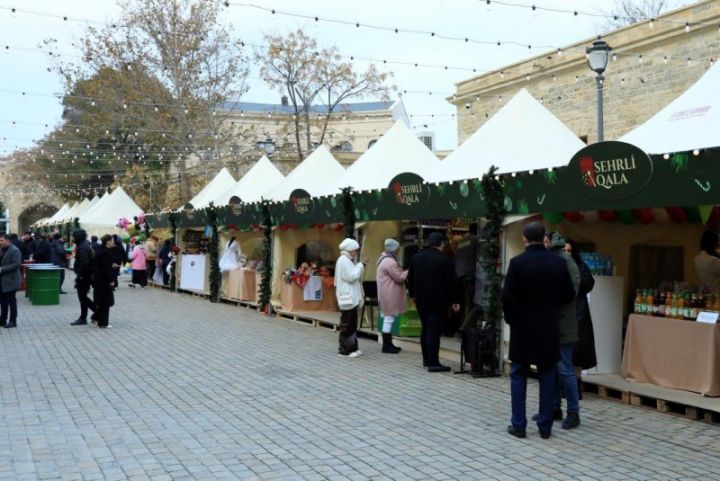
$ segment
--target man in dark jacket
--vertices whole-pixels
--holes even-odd
[[[76,229],[73,234],[73,239],[76,246],[75,260],[73,269],[76,275],[75,285],[81,309],[80,317],[70,325],[83,325],[87,324],[87,319],[88,309],[94,313],[96,309],[94,304],[88,296],[92,283],[92,260],[94,252],[91,245],[87,240],[87,233],[82,229]]]
[[[18,235],[13,233],[10,236],[12,243],[21,251],[22,261],[29,259],[29,250],[26,244],[20,239],[19,239]]]
[[[52,264],[62,268],[60,272],[60,281],[59,290],[60,294],[66,294],[66,292],[62,290],[65,276],[65,269],[67,266],[67,261],[64,241],[59,233],[55,233],[50,243],[51,259]]]
[[[545,230],[541,223],[533,222],[523,228],[523,237],[527,246],[525,252],[513,258],[508,267],[502,294],[502,298],[505,321],[510,327],[510,344],[512,417],[508,432],[516,437],[525,438],[527,424],[525,403],[527,378],[531,363],[537,366],[540,387],[538,425],[541,437],[547,439],[551,434],[556,382],[556,366],[560,358],[558,325],[562,307],[575,298],[575,290],[565,261],[556,254],[546,249],[543,243]]]
[[[111,250],[115,247],[112,235],[107,234],[101,237],[102,246],[96,252],[93,258],[92,263],[94,298],[94,302],[96,306],[95,314],[97,322],[98,328],[108,328],[110,307],[114,305],[114,297],[113,292],[116,279],[113,267],[113,262]]]
[[[429,236],[429,247],[414,255],[410,264],[408,278],[409,295],[415,302],[421,322],[421,346],[423,357],[423,365],[428,367],[428,372],[445,372],[451,369],[447,366],[441,365],[439,361],[440,338],[452,304],[453,312],[458,312],[460,308],[459,302],[460,294],[457,284],[453,261],[444,252],[445,238],[442,234],[435,232]]]
[[[36,263],[47,264],[51,264],[51,247],[44,234],[40,234],[37,239],[35,243],[34,256],[33,258]]]
[[[114,278],[114,287],[118,288],[118,279],[122,266],[127,263],[128,259],[127,252],[119,236],[115,235],[113,237],[113,246],[109,248],[113,266]],[[101,245],[105,245],[103,241]]]
[[[14,246],[8,234],[0,234],[0,324],[6,328],[12,328],[16,327],[17,315],[16,291],[20,289],[22,282],[22,277],[20,269],[22,262],[22,256],[20,250]]]
[[[163,244],[158,253],[158,263],[162,269],[163,275],[163,284],[167,286],[169,283],[169,279],[170,275],[167,271],[167,267],[170,263],[171,257],[171,247],[172,243],[170,239],[166,239]]]
[[[23,256],[27,255],[28,257],[23,257],[23,261],[28,260],[34,253],[34,240],[30,232],[25,232],[22,236],[22,241],[25,246],[25,250],[22,250]]]

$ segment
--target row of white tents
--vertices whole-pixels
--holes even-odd
[[[66,203],[51,217],[38,221],[34,226],[41,227],[47,225],[54,225],[72,222],[77,218],[82,228],[89,233],[98,235],[108,233],[115,232],[119,219],[124,217],[130,219],[139,214],[142,210],[122,188],[118,187],[111,192],[105,194],[101,197],[96,196],[91,199],[86,198],[71,205]]]
[[[383,137],[346,169],[321,145],[286,177],[264,156],[237,182],[225,167],[189,202],[197,209],[206,207],[212,202],[216,205],[225,205],[235,195],[247,204],[263,200],[286,201],[295,189],[303,189],[313,196],[335,195],[344,187],[352,186],[355,191],[382,189],[398,174],[411,171],[431,182],[456,181],[481,177],[493,164],[499,168],[499,174],[566,166],[573,155],[585,145],[575,134],[527,91],[523,88],[512,99],[444,160],[440,161],[411,131],[402,121],[397,121]],[[619,139],[634,144],[652,155],[720,146],[720,88],[720,65],[716,64],[695,84],[645,123]],[[94,230],[114,226],[121,217],[133,218],[141,210],[120,187],[110,194],[64,206],[51,218],[40,221],[38,225],[70,221],[77,217],[84,228]]]

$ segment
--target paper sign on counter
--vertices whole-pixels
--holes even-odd
[[[716,312],[708,312],[702,311],[704,312],[700,312],[697,318],[697,322],[699,322],[713,324],[717,323],[718,318],[720,314],[720,313]]]

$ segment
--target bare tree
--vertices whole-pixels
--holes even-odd
[[[343,62],[337,47],[319,49],[316,39],[309,36],[300,29],[283,36],[265,36],[265,48],[256,51],[255,57],[260,66],[260,74],[264,81],[277,90],[287,94],[289,103],[292,107],[295,142],[299,161],[304,158],[304,151],[309,152],[313,146],[311,133],[314,126],[320,131],[318,143],[324,143],[334,113],[342,103],[350,99],[372,96],[382,99],[389,99],[388,92],[395,87],[386,87],[384,83],[392,74],[379,72],[373,64],[364,72],[356,72],[351,63]],[[302,136],[306,142],[304,148],[301,141]],[[320,115],[314,115],[317,109]]]
[[[613,7],[608,11],[602,12],[607,16],[604,22],[600,27],[605,31],[609,31],[618,29],[631,24],[655,18],[670,8],[674,6],[670,0],[615,0]]]

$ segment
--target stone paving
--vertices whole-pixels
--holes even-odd
[[[514,439],[505,432],[509,415],[508,379],[476,379],[450,374],[425,373],[418,354],[380,355],[378,345],[361,339],[362,357],[344,360],[336,355],[336,335],[332,331],[265,317],[249,310],[155,289],[136,290],[122,287],[111,313],[112,330],[68,326],[79,312],[74,295],[62,296],[61,306],[33,307],[22,299],[17,330],[0,330],[3,365],[0,375],[0,480],[212,480],[216,479],[333,480],[393,479],[398,480],[699,480],[720,479],[720,427],[587,396],[582,403],[582,427],[568,433],[557,428],[546,442],[532,429],[525,440]],[[529,387],[529,409],[532,413],[537,393],[534,382]]]

